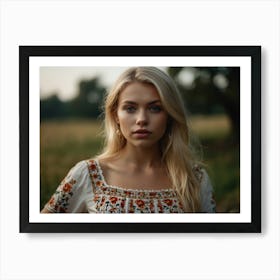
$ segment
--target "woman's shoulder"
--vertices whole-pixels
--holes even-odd
[[[192,170],[195,177],[198,181],[200,183],[201,183],[207,174],[207,173],[204,168],[203,168],[201,164],[196,163],[194,164],[193,165]]]
[[[87,180],[90,174],[91,174],[94,172],[98,172],[99,168],[99,159],[96,157],[92,157],[94,158],[90,158],[79,161],[75,164],[72,167],[69,171],[65,179],[71,179],[73,182],[73,178],[75,182],[81,180]]]
[[[202,165],[196,164],[198,165],[194,165],[193,170],[195,176],[199,182],[200,186],[201,203],[203,212],[209,212],[211,213],[216,212],[216,202],[215,202],[213,194],[214,194],[214,190],[211,181],[207,172],[206,169],[201,166]]]
[[[86,160],[81,160],[73,165],[68,172],[68,173],[64,179],[64,181],[69,181],[76,182],[82,178],[82,177],[86,177],[86,176],[88,172],[87,170],[88,170],[86,162]]]
[[[64,178],[60,183],[55,192],[47,203],[44,209],[48,212],[46,213],[53,212],[84,212],[84,205],[83,203],[85,194],[87,194],[86,190],[90,189],[91,183],[87,167],[86,161],[82,160],[73,165]]]
[[[194,164],[192,170],[194,174],[194,175],[200,184],[202,189],[205,187],[212,187],[208,173],[204,167],[200,164]]]
[[[73,165],[73,166],[70,170],[70,172],[75,173],[79,173],[86,170],[87,166],[87,165],[86,161],[88,160],[82,160],[80,161],[79,161]]]

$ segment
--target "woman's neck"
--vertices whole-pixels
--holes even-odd
[[[148,148],[138,147],[133,147],[126,145],[120,153],[119,157],[129,165],[131,166],[135,166],[135,168],[139,168],[143,169],[150,168],[155,168],[162,167],[161,157],[161,153],[159,147]]]

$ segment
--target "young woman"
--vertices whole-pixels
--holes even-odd
[[[162,71],[153,67],[138,67],[129,69],[122,74],[106,97],[105,106],[105,146],[103,152],[94,158],[82,161],[72,168],[44,208],[41,213],[75,212],[96,213],[170,213],[203,212],[215,212],[215,203],[212,197],[212,187],[206,171],[197,164],[190,147],[190,138],[185,109],[179,93],[172,79]]]

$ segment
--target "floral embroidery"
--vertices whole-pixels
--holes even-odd
[[[100,181],[96,181],[96,184],[99,188],[102,184],[102,182]]]
[[[166,199],[162,201],[164,202],[164,203],[169,206],[172,206],[173,202],[171,199]]]
[[[69,212],[73,211],[78,212],[82,209],[91,213],[184,213],[183,206],[176,191],[172,189],[155,190],[135,189],[127,189],[120,187],[108,185],[105,180],[100,166],[98,160],[91,159],[82,162],[71,172],[69,172],[65,179],[61,183],[49,201],[46,206],[49,211],[54,212]],[[211,185],[207,180],[203,180],[204,172],[199,166],[195,166],[193,170],[197,179],[204,184],[204,195],[206,195],[204,208],[206,212],[215,212],[215,199],[210,197],[210,191]],[[76,185],[76,181],[73,177],[75,173],[78,177],[81,171],[84,175],[88,174],[90,176],[83,176],[86,181],[81,181]],[[84,206],[88,208],[80,208]]]
[[[111,196],[110,201],[112,204],[116,204],[116,203],[118,200],[118,198],[116,197],[112,197]]]
[[[66,183],[63,187],[63,191],[67,193],[69,193],[71,191],[72,187],[69,183]]]
[[[177,198],[177,193],[171,189],[166,189],[157,191],[145,190],[136,190],[128,189],[107,185],[104,179],[102,171],[97,160],[88,160],[87,162],[88,168],[92,182],[94,194],[92,201],[97,212],[104,213],[183,213],[183,208]]]
[[[52,196],[48,203],[49,205],[53,206],[55,201],[55,197],[53,196]]]
[[[125,204],[125,200],[123,199],[122,198],[121,202],[120,206],[121,204],[121,208],[124,208]]]
[[[199,182],[201,182],[203,177],[203,172],[201,167],[197,165],[196,164],[193,168],[193,171],[196,178]]]
[[[136,200],[135,202],[140,209],[143,209],[145,205],[144,201],[142,200]]]
[[[131,213],[134,213],[135,209],[133,204],[133,200],[130,200],[129,203],[129,211],[127,212]]]
[[[152,199],[150,202],[150,205],[149,205],[151,213],[154,213],[155,211],[154,201]]]
[[[91,164],[90,166],[91,170],[96,170],[96,165],[95,164]]]
[[[76,180],[72,179],[68,182],[66,182],[66,179],[64,179],[59,186],[56,191],[51,198],[47,204],[50,208],[54,210],[55,212],[64,213],[66,212],[69,205],[69,200],[73,195],[72,189],[73,185],[76,183]]]
[[[163,213],[163,208],[161,200],[160,201],[159,199],[158,204],[159,213]]]

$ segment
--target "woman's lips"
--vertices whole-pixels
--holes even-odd
[[[147,138],[151,133],[150,131],[146,130],[138,130],[133,133],[137,138]]]

